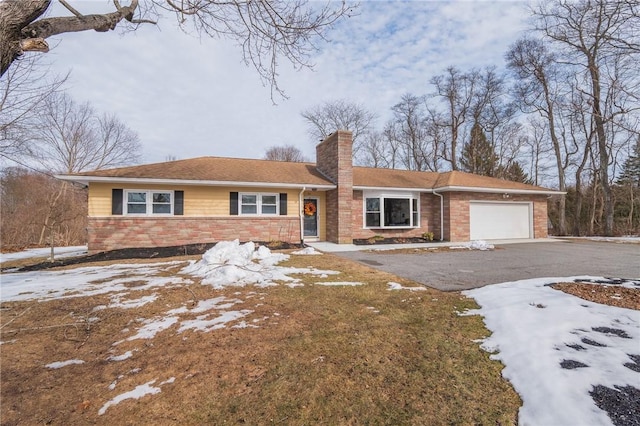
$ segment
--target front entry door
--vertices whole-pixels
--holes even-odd
[[[305,198],[303,206],[303,213],[304,217],[303,221],[304,225],[304,237],[315,238],[319,237],[318,226],[318,199],[314,198]]]

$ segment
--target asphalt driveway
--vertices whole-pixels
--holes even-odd
[[[415,254],[405,254],[380,251],[364,251],[338,252],[334,254],[357,261],[377,269],[395,274],[443,291],[456,291],[480,287],[491,284],[530,278],[587,275],[636,279],[640,277],[640,244],[628,244],[574,240],[558,242],[539,242],[499,245],[493,251],[463,250],[436,252],[419,252]]]

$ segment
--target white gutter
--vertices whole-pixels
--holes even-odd
[[[325,185],[321,184],[296,184],[292,183],[262,182],[223,181],[203,180],[160,179],[150,178],[127,178],[105,177],[92,176],[70,175],[55,175],[57,179],[82,183],[86,184],[91,182],[96,183],[120,183],[143,184],[168,185],[181,185],[192,186],[196,185],[203,186],[243,186],[248,187],[283,188],[295,189],[302,188],[306,188],[324,189],[328,190],[335,189],[336,185],[329,184]]]
[[[439,195],[434,189],[432,193],[440,198],[440,241],[442,242],[444,239],[444,227],[443,229],[444,223],[444,204],[443,197],[440,193]]]
[[[299,195],[299,210],[300,232],[300,240],[303,245],[304,243],[304,221],[303,200],[303,195],[306,189],[307,188],[303,187],[300,192]]]

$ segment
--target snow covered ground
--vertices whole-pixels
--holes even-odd
[[[613,424],[607,413],[598,407],[595,401],[605,389],[616,398],[617,406],[602,407],[618,416],[618,424],[636,425],[640,421],[637,409],[640,390],[640,312],[590,302],[554,289],[549,284],[587,279],[602,279],[595,277],[568,277],[524,280],[499,284],[463,292],[477,301],[481,308],[462,315],[480,314],[492,334],[482,342],[481,347],[492,353],[491,358],[504,362],[503,376],[511,382],[524,401],[519,413],[519,422],[523,425],[609,425]],[[625,282],[619,285],[640,290],[640,280]]]
[[[603,237],[597,236],[583,237],[579,237],[566,236],[562,237],[557,237],[563,239],[579,239],[593,241],[606,242],[627,243],[631,243],[640,244],[640,236],[633,236],[611,237]]]
[[[0,253],[0,262],[33,258],[47,258],[51,255],[51,250],[49,247],[30,249],[24,251],[12,253]],[[87,254],[87,246],[72,246],[68,247],[54,247],[54,257],[57,259],[62,258],[79,256]]]
[[[612,419],[595,403],[603,392],[614,392],[624,408],[624,392],[640,388],[640,312],[588,302],[549,287],[550,283],[573,281],[575,276],[510,282],[468,291],[463,294],[475,299],[482,308],[460,315],[481,315],[492,334],[481,342],[482,347],[505,364],[504,374],[524,400],[518,418],[521,425],[600,425],[612,425]],[[214,289],[250,285],[267,292],[269,287],[279,285],[304,286],[294,274],[314,275],[315,285],[359,286],[367,283],[339,281],[339,272],[277,266],[289,255],[273,254],[265,246],[255,250],[252,243],[242,244],[235,241],[220,243],[203,255],[200,261],[195,261],[168,277],[158,275],[181,263],[118,264],[102,267],[82,267],[60,271],[44,271],[1,274],[0,279],[0,301],[49,300],[109,293],[109,304],[96,306],[94,312],[106,309],[133,309],[156,300],[155,288],[194,285],[195,276]],[[157,333],[171,329],[178,334],[189,329],[207,332],[226,327],[259,327],[261,319],[251,319],[252,310],[233,308],[245,301],[221,296],[171,309],[154,318],[140,318],[130,329],[123,330],[123,339],[113,343],[114,352],[105,361],[118,362],[133,356],[131,351],[117,350],[122,342],[153,339]],[[108,408],[128,399],[143,397],[161,392],[161,387],[174,382],[175,378],[168,378],[155,386],[155,380],[125,391],[116,390],[117,378],[109,389],[114,393],[98,412],[102,415],[108,413]],[[42,367],[57,368],[81,364],[83,360],[60,360]],[[388,291],[417,291],[424,287],[406,287],[390,281]],[[626,281],[622,285],[640,289],[640,281]],[[312,248],[291,255],[317,255]],[[151,290],[146,296],[136,295],[141,290]],[[247,298],[257,295],[250,292]]]

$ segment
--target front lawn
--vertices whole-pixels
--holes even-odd
[[[202,278],[181,272],[187,264],[187,259],[157,264],[95,265],[15,275],[24,280],[23,291],[9,290],[10,273],[2,276],[1,416],[3,424],[212,424],[515,424],[521,401],[509,383],[501,377],[502,363],[491,361],[476,341],[489,335],[480,316],[462,316],[458,313],[479,307],[460,293],[441,293],[326,253],[320,256],[294,255],[277,265],[292,268],[283,272],[300,280],[239,286],[219,285],[220,281],[201,284]]]

